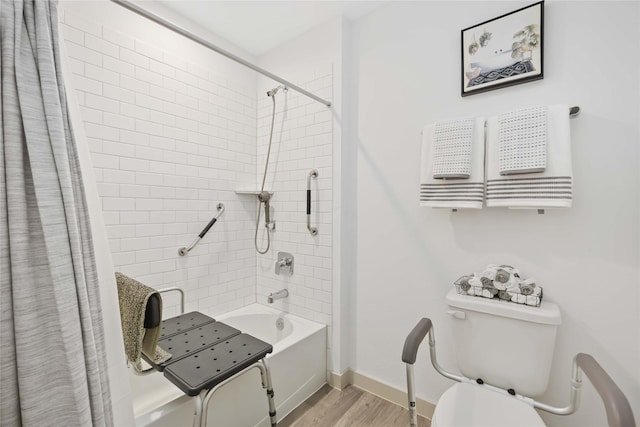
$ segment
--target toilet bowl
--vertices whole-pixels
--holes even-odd
[[[545,427],[544,421],[531,405],[515,397],[500,393],[472,383],[458,383],[446,391],[439,399],[431,423],[431,427]]]

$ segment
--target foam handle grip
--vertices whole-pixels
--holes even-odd
[[[311,191],[309,188],[307,191],[307,199],[306,210],[306,214],[309,215],[311,214]]]
[[[214,217],[207,225],[202,231],[199,235],[200,238],[203,238],[209,230],[215,223],[217,220],[218,219]]]

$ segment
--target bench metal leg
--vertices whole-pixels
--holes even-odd
[[[194,414],[193,427],[201,427],[202,423],[203,413],[203,409],[206,410],[206,408],[203,408],[203,401],[202,396],[205,392],[201,392],[198,396],[194,396],[195,410]]]
[[[272,427],[277,426],[276,415],[276,410],[274,400],[274,392],[272,386],[270,371],[265,358],[248,367],[242,371],[225,380],[209,390],[203,390],[198,396],[194,396],[195,402],[195,410],[193,427],[206,427],[207,421],[207,413],[208,405],[213,395],[219,388],[255,368],[260,371],[262,383],[262,387],[267,390],[270,420]]]
[[[265,357],[261,361],[264,368],[260,367],[259,368],[261,372],[263,388],[265,388],[268,400],[269,410],[269,414],[272,427],[275,427],[277,424],[275,403],[274,402],[274,392],[272,386],[270,371]]]

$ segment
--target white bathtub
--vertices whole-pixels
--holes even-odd
[[[258,304],[253,304],[215,318],[273,345],[274,351],[267,358],[271,372],[277,410],[277,419],[280,420],[326,383],[326,326]],[[139,377],[131,372],[130,381],[132,389],[135,420],[137,426],[159,427],[173,427],[190,426],[193,418],[194,402],[159,373]],[[270,426],[266,393],[261,386],[259,370],[253,369],[215,392],[209,405],[208,425],[212,427],[235,427]],[[284,329],[280,331],[275,327],[277,318],[284,318]]]

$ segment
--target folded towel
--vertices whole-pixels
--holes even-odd
[[[142,371],[142,366],[140,358],[142,353],[155,363],[159,364],[169,359],[171,355],[157,346],[161,325],[162,302],[159,293],[155,290],[121,273],[115,272],[118,292],[120,312],[126,356],[138,371]],[[155,296],[159,304],[160,321],[150,328],[145,328],[145,314],[149,299]]]
[[[524,304],[532,306],[539,306],[540,304],[540,298],[539,296],[531,295],[513,294],[511,298],[511,301],[520,304]]]
[[[420,181],[420,206],[427,207],[452,208],[471,208],[478,209],[482,208],[484,196],[484,121],[483,117],[474,119],[471,155],[471,170],[469,178],[464,180],[456,180],[456,182],[445,182],[441,179],[434,179],[434,124],[425,126],[422,133],[421,170]]]
[[[471,174],[472,164],[472,144],[475,118],[471,117],[466,118],[452,119],[438,122],[433,126],[433,178],[438,179],[465,178],[469,178]]]
[[[504,290],[500,290],[498,294],[500,300],[511,300],[512,296],[508,291]]]
[[[459,289],[459,293],[466,292],[464,293],[468,292],[471,287],[469,280],[474,276],[470,276],[466,275],[468,276],[463,276],[456,280],[454,283]]]
[[[547,106],[533,106],[498,114],[499,130],[499,169],[501,175],[508,175],[538,172],[542,172],[546,169],[547,159]]]
[[[505,177],[500,175],[499,166],[499,140],[500,124],[497,117],[491,117],[487,122],[487,207],[533,208],[537,209],[550,208],[567,208],[572,206],[572,173],[571,148],[568,107],[564,105],[548,106],[547,125],[547,165],[544,172],[532,173],[524,177]]]

